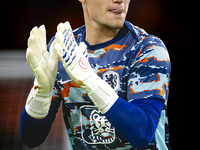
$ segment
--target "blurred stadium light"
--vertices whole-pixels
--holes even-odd
[[[26,54],[25,50],[18,51],[14,50],[12,51],[8,50],[6,51],[0,51],[0,79],[18,79],[22,78],[25,79],[29,79],[34,78],[34,76],[26,60]]]

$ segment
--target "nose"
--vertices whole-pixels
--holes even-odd
[[[112,3],[116,3],[120,4],[124,2],[124,0],[111,0],[114,2]]]

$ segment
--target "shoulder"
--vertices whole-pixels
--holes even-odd
[[[148,44],[152,44],[155,43],[153,44],[159,43],[164,45],[163,41],[159,38],[153,35],[148,34],[145,30],[139,27],[134,25],[131,23],[127,21],[125,21],[125,24],[128,28],[132,34],[133,37],[137,39],[137,44],[144,45],[150,43]]]
[[[74,30],[73,31],[74,36],[75,35],[82,34],[82,32],[85,28],[85,25],[84,25],[80,27]]]
[[[47,50],[49,53],[50,49],[50,48],[52,44],[55,39],[55,36],[53,36],[49,42],[47,46]]]
[[[148,34],[144,29],[140,28],[139,27],[134,25],[129,22],[125,21],[126,26],[128,27],[131,32],[133,37],[137,39],[137,43],[136,41],[134,45],[133,44],[132,50],[136,51],[135,52],[133,58],[141,58],[146,56],[146,57],[150,55],[158,56],[160,59],[160,55],[161,56],[165,57],[165,60],[169,60],[169,57],[167,49],[164,43],[161,39],[156,36]]]
[[[137,39],[137,41],[141,41],[140,40],[144,38],[142,37],[145,37],[149,35],[144,29],[140,28],[139,27],[134,25],[131,23],[127,21],[125,21],[125,25],[127,26],[131,33],[133,37]]]
[[[85,33],[85,25],[82,26],[74,30],[73,31],[74,37],[78,45],[82,40],[83,42],[83,38]]]

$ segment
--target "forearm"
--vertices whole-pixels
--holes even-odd
[[[56,102],[52,101],[50,109],[48,115],[43,119],[35,119],[31,117],[27,113],[25,109],[25,107],[21,115],[20,124],[20,129],[21,139],[24,144],[31,148],[36,147],[43,143],[47,136],[50,130],[52,124],[55,118],[55,116],[59,107],[60,104]]]
[[[160,115],[161,112],[163,107],[163,103],[161,100],[155,99],[145,99],[137,100],[133,101],[130,103],[126,101],[121,98],[118,98],[114,105],[105,114],[106,117],[109,121],[121,135],[129,141],[134,148],[141,148],[147,146],[151,141],[153,137],[159,121]]]

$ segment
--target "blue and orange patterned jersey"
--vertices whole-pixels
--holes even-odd
[[[153,140],[145,149],[156,150],[156,149],[163,150],[168,149],[168,136],[166,111],[169,88],[170,72],[170,61],[168,53],[164,44],[160,39],[152,35],[147,34],[144,30],[137,27],[126,21],[125,21],[124,26],[119,32],[116,37],[109,41],[98,45],[89,45],[85,39],[85,25],[73,31],[75,38],[78,44],[81,42],[85,42],[87,46],[89,61],[95,73],[108,83],[120,97],[129,102],[139,99],[155,98],[162,100],[165,104]],[[106,118],[98,109],[83,90],[73,81],[72,81],[64,69],[61,60],[58,65],[58,72],[56,82],[53,91],[53,101],[63,102],[63,113],[70,144],[70,148],[74,150],[129,150],[133,149],[129,142],[119,134]]]

